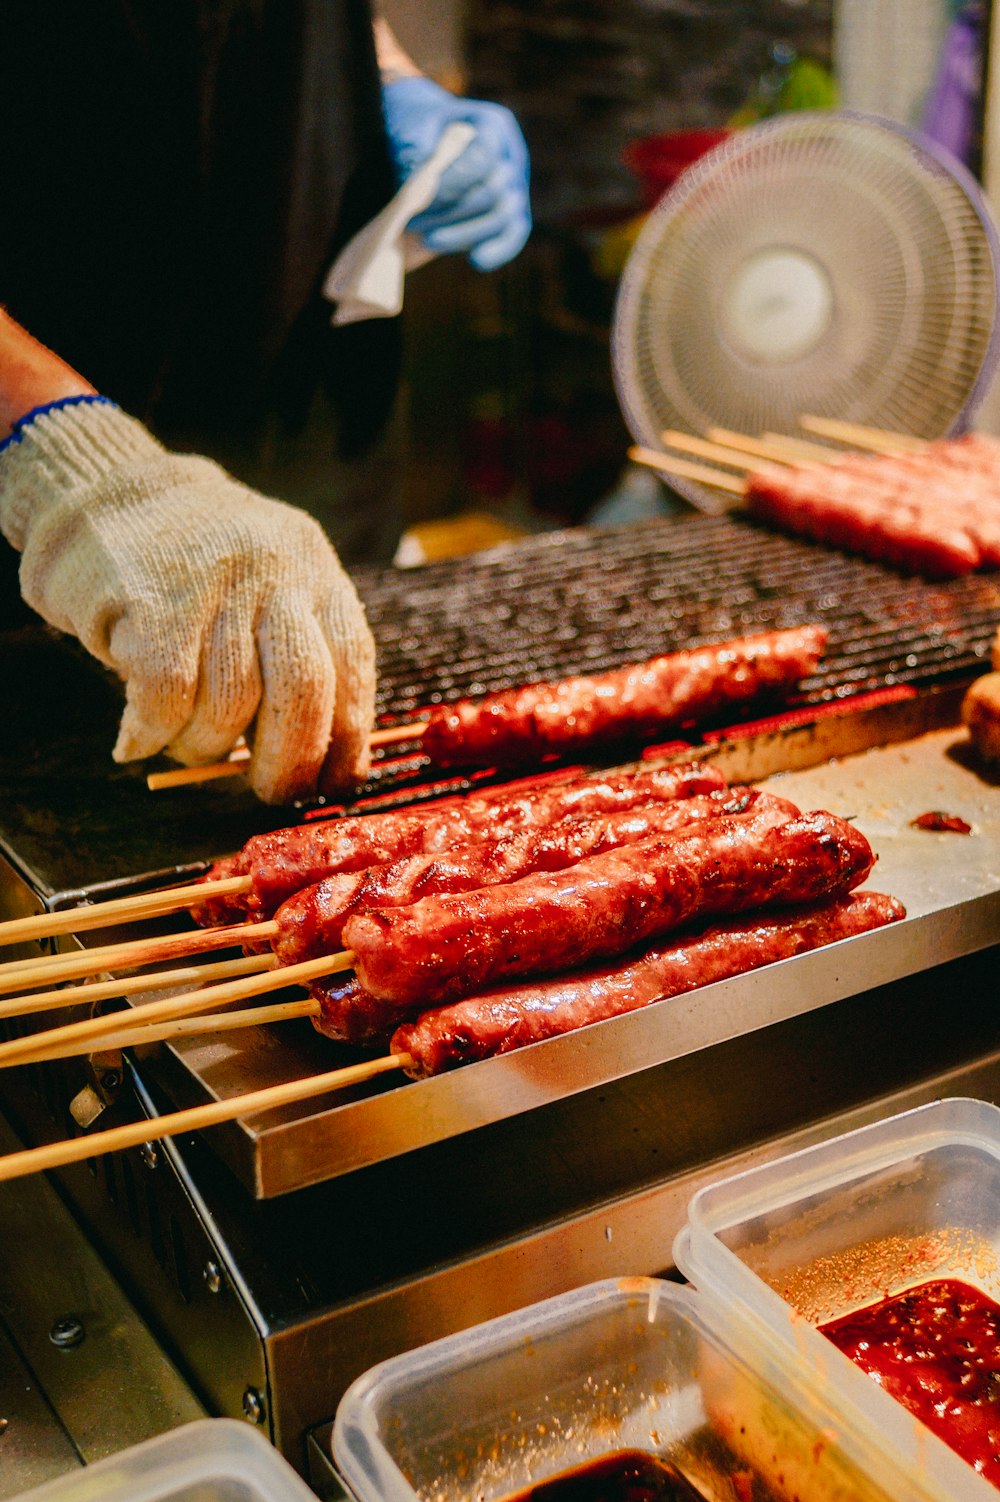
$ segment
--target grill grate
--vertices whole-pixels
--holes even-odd
[[[831,638],[819,672],[804,683],[794,705],[811,706],[900,685],[935,686],[980,671],[1000,618],[1000,579],[980,574],[935,584],[798,539],[776,535],[738,516],[674,518],[619,530],[578,529],[549,534],[473,556],[408,571],[359,574],[357,580],[379,648],[379,722],[386,725],[404,722],[427,706],[536,680],[597,671],[687,646],[815,620],[827,626]],[[427,778],[427,758],[386,749],[375,762],[367,794],[409,789]]]

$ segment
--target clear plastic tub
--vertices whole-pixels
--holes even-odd
[[[932,1280],[955,1277],[1000,1303],[1000,1109],[981,1101],[950,1098],[901,1114],[711,1185],[691,1198],[688,1224],[673,1248],[676,1265],[701,1291],[747,1318],[760,1339],[776,1340],[808,1362],[815,1385],[824,1385],[845,1404],[867,1413],[911,1464],[956,1497],[997,1501],[997,1492],[816,1330],[815,1326]]]
[[[648,1278],[596,1283],[387,1361],[358,1379],[341,1400],[336,1419],[332,1447],[337,1470],[361,1502],[493,1502],[608,1454],[635,1448],[668,1459],[713,1502],[883,1502],[946,1497],[915,1478],[863,1416],[845,1417],[823,1391],[807,1389],[788,1352],[762,1350],[722,1311],[691,1290]]]
[[[226,1419],[199,1420],[142,1443],[24,1493],[15,1502],[317,1502],[314,1494],[259,1432],[243,1423]]]

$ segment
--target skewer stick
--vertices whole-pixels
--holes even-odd
[[[191,785],[245,773],[250,753],[246,751],[235,753],[224,761],[190,767],[183,766],[146,775],[147,789],[154,791]],[[418,740],[426,732],[428,721],[416,721],[411,723],[374,730],[369,737],[369,743],[372,748]]]
[[[829,463],[842,456],[844,450],[832,448],[825,444],[816,443],[793,436],[769,431],[765,431],[761,436],[764,441],[779,446],[786,451],[793,463]]]
[[[277,934],[277,924],[256,922],[211,929],[194,929],[175,934],[129,941],[72,953],[46,956],[0,965],[0,997],[46,985],[78,979],[105,971],[125,970],[153,963],[186,957],[247,942],[268,941]]]
[[[777,464],[784,466],[791,462],[783,446],[761,438],[755,438],[720,427],[713,427],[708,430],[707,436],[710,441],[717,445],[765,462],[765,466]],[[753,464],[752,469],[760,469],[760,464]]]
[[[683,459],[640,446],[633,446],[628,451],[628,457],[634,462],[642,464],[669,475],[691,479],[711,487],[742,496],[745,488],[743,481],[735,476]]]
[[[400,1054],[363,1062],[304,1079],[291,1081],[232,1098],[186,1109],[151,1120],[144,1120],[108,1130],[10,1154],[0,1158],[0,1181],[6,1181],[191,1131],[290,1104],[371,1079],[382,1073],[406,1069],[415,1062],[409,1054]]]
[[[734,449],[678,430],[668,429],[661,434],[661,441],[670,448],[718,463],[745,470],[755,467],[752,460],[745,454]]]
[[[41,1048],[55,1048],[78,1040],[100,1044],[104,1037],[123,1030],[131,1031],[151,1023],[189,1016],[294,984],[300,984],[353,968],[354,957],[353,951],[343,951],[335,955],[319,957],[264,973],[185,993],[124,1012],[90,1018],[8,1041],[0,1044],[0,1068],[26,1062]]]
[[[276,968],[278,959],[272,952],[182,968],[144,973],[130,977],[85,983],[71,987],[63,987],[20,996],[13,1000],[0,1002],[0,1020],[54,1009],[106,1000],[113,997],[181,985],[189,989],[220,980],[258,973]]]
[[[877,452],[920,452],[927,446],[925,441],[909,435],[860,424],[805,414],[799,417],[799,424],[807,432]]]
[[[374,748],[385,745],[401,743],[421,738],[428,728],[429,722],[424,720],[391,727],[387,727],[373,731],[369,738],[370,745]]]
[[[146,1026],[136,1026],[102,1036],[98,1044],[85,1041],[53,1046],[41,1043],[33,1053],[19,1062],[35,1064],[107,1050],[140,1047],[160,1041],[262,1025],[303,1017],[320,1015],[320,1003],[310,996],[299,1000],[198,1017],[172,1019]],[[112,1022],[124,1014],[114,1014],[105,1021]],[[140,1017],[146,1008],[139,1008]]]
[[[180,785],[191,785],[243,774],[250,759],[249,752],[236,754],[221,762],[188,767],[184,766],[146,775],[147,788],[152,791],[162,790]]]
[[[161,890],[53,912],[47,912],[0,923],[0,945],[27,942],[64,933],[76,933],[120,922],[127,922],[164,915],[211,898],[236,895],[249,890],[253,882],[246,876],[233,876]]]

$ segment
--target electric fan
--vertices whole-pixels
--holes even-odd
[[[997,362],[998,239],[994,223],[974,179],[958,162],[926,141],[886,121],[845,113],[788,114],[738,132],[690,167],[650,214],[629,257],[618,293],[612,331],[612,369],[622,412],[638,444],[659,449],[665,428],[701,435],[713,425],[755,435],[769,429],[794,434],[800,413],[834,417],[932,439],[962,429],[985,394]],[[695,506],[718,510],[719,500],[698,483],[676,478],[670,483]]]

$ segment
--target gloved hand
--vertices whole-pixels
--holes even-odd
[[[24,599],[53,626],[72,634],[125,681],[126,703],[113,756],[126,762],[164,750],[186,764],[217,760],[252,724],[249,778],[258,796],[271,803],[348,786],[363,775],[368,763],[375,680],[374,644],[356,594],[319,525],[301,511],[243,487],[207,458],[169,454],[142,426],[109,403],[84,401],[45,412],[28,421],[0,455],[0,529],[22,556],[20,575]]]
[[[490,271],[512,259],[523,246],[531,230],[528,150],[514,116],[504,106],[456,97],[425,77],[402,77],[383,86],[383,103],[391,151],[400,183],[431,156],[448,124],[465,121],[476,129],[476,138],[442,175],[435,201],[406,227],[420,236],[427,248],[439,253],[467,252],[475,268]]]

